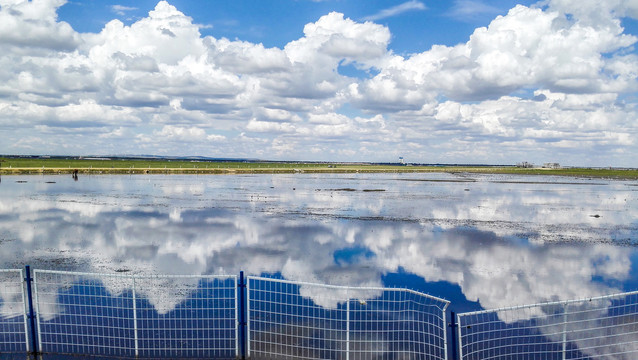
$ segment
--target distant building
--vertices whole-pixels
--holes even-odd
[[[561,165],[558,163],[544,163],[543,166],[543,168],[554,169],[561,169]]]
[[[404,159],[403,157],[399,157],[399,163],[401,164],[405,164]]]
[[[534,166],[533,164],[525,161],[520,163],[519,164],[518,162],[516,166],[520,168],[533,168]]]

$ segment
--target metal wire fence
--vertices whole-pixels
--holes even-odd
[[[367,359],[447,359],[446,312],[448,301],[411,290],[333,286],[251,276],[244,280],[235,276],[136,276],[121,274],[96,274],[35,270],[32,283],[28,266],[26,273],[22,270],[0,270],[0,353],[21,353],[40,350],[45,353],[154,358],[185,358],[322,359],[352,360]],[[459,314],[456,318],[458,324],[449,349],[455,349],[454,340],[458,339],[460,360],[520,359],[603,359],[626,360],[638,358],[638,291],[627,293],[577,300],[512,307]]]
[[[237,329],[237,277],[207,277],[183,276],[181,277],[168,277],[136,278],[137,301],[138,347],[141,355],[153,357],[178,357],[182,356],[202,358],[234,358],[238,352]]]
[[[35,270],[34,279],[38,340],[42,352],[114,356],[234,358],[237,353],[236,314],[236,294],[237,282],[235,276],[158,276],[148,277]]]
[[[638,358],[638,291],[621,294],[578,300],[548,303],[458,314],[458,333],[462,360],[517,359],[601,359],[630,360]]]
[[[0,269],[0,352],[25,352],[29,351],[29,345],[27,339],[27,323],[23,285],[23,274],[22,270],[10,269],[4,270]]]
[[[446,330],[445,311],[450,302],[415,291],[400,289],[344,287],[280,280],[258,277],[248,277],[247,291],[248,295],[248,357],[256,359],[404,359],[446,359]]]

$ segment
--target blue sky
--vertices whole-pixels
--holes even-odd
[[[620,0],[480,1],[476,0],[426,1],[277,0],[273,1],[130,1],[0,0],[0,154],[108,155],[146,154],[260,158],[278,160],[397,161],[400,156],[413,163],[488,163],[501,164],[558,162],[567,165],[636,167],[638,60],[636,52],[638,3]]]
[[[485,2],[467,1],[377,1],[354,1],[336,0],[332,1],[286,0],[259,1],[249,0],[225,1],[210,1],[177,0],[170,3],[189,16],[197,23],[206,26],[200,31],[204,35],[262,43],[268,47],[282,47],[290,41],[303,36],[303,26],[332,11],[339,12],[352,19],[362,21],[377,16],[375,22],[389,27],[393,35],[390,48],[398,53],[413,53],[422,51],[435,44],[452,45],[466,41],[476,27],[485,26],[497,15],[505,15],[509,9],[518,4],[532,5],[533,1],[522,1],[501,0]],[[105,24],[116,17],[128,25],[148,15],[148,11],[156,5],[157,1],[104,1],[68,1],[59,11],[60,19],[69,23],[79,32],[99,32]],[[386,11],[406,3],[411,5],[394,13]]]

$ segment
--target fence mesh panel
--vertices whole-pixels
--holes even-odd
[[[34,270],[39,342],[43,352],[114,356],[234,358],[236,354],[236,314],[235,310],[236,278],[232,276],[225,277],[183,276],[140,277],[105,274],[92,274]]]
[[[458,315],[460,351],[462,360],[513,359],[603,359],[630,360],[638,358],[638,292],[620,294],[588,299],[540,304],[468,313]]]
[[[236,276],[135,276],[35,270],[33,288],[37,316],[38,344],[44,353],[159,358],[234,358],[239,355],[238,316],[238,285]],[[247,277],[247,355],[254,359],[447,359],[446,350],[447,345],[445,312],[450,302],[410,290],[333,286],[256,277]],[[638,358],[638,291],[587,299],[538,304],[458,314],[459,349],[462,360],[519,359],[604,359],[627,360]],[[29,351],[26,333],[27,326],[23,272],[19,270],[0,270],[0,352],[15,353]]]
[[[445,310],[448,305],[447,301],[409,290],[397,289],[342,287],[278,280],[258,277],[248,277],[248,351],[251,359],[391,359],[446,359]]]
[[[26,333],[25,301],[23,287],[23,280],[24,278],[22,270],[15,270],[11,269],[7,270],[0,269],[0,352],[25,352],[29,350],[27,342]]]
[[[137,300],[137,314],[140,354],[153,357],[180,357],[233,358],[237,355],[236,280],[233,276],[224,279],[208,277],[167,277],[160,277],[136,279],[137,294],[144,297]]]
[[[39,342],[42,352],[121,356],[135,356],[134,335],[132,278],[123,276],[98,275],[34,270],[34,284],[37,313]]]

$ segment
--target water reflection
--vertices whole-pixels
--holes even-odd
[[[408,175],[320,175],[192,176],[84,176],[76,182],[69,178],[33,176],[11,177],[0,185],[0,268],[18,268],[28,263],[35,268],[103,272],[186,274],[237,274],[240,269],[250,274],[277,273],[288,279],[353,286],[383,286],[383,274],[405,271],[432,283],[442,281],[458,285],[468,301],[478,301],[482,307],[489,308],[598,295],[621,291],[638,276],[631,272],[638,227],[635,182],[537,177],[529,184],[529,178],[506,176],[475,176],[440,174]],[[178,300],[161,308],[164,313],[177,304]],[[124,289],[109,289],[116,295]],[[449,294],[432,294],[445,298]]]

